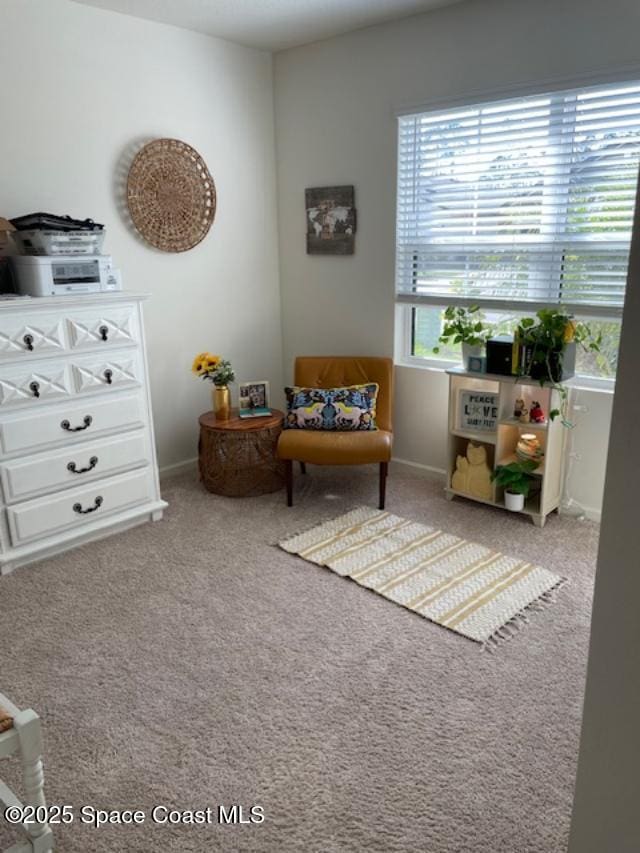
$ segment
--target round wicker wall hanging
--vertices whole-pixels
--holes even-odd
[[[215,185],[204,161],[195,149],[180,140],[163,138],[155,140],[144,146],[135,157],[129,171],[127,183],[127,199],[129,211],[135,227],[145,240],[157,248],[167,252],[180,252],[189,250],[202,241],[207,234],[214,220],[216,208],[216,194]]]

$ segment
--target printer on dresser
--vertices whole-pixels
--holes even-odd
[[[166,503],[160,497],[142,319],[142,295],[121,292],[0,301],[0,573],[146,520],[161,518]]]

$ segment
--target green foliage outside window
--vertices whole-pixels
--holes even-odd
[[[445,362],[459,362],[461,358],[461,346],[451,338],[446,344],[438,343],[446,322],[444,315],[445,309],[434,306],[420,306],[413,309],[413,338],[412,355],[420,358],[441,360]],[[577,351],[576,372],[579,376],[614,379],[617,366],[621,324],[619,320],[585,318],[594,337],[600,339],[599,351],[585,350],[580,346]],[[485,311],[484,321],[492,325],[493,334],[514,334],[523,315]],[[434,347],[438,347],[438,352],[434,354]]]

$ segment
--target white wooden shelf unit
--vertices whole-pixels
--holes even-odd
[[[559,417],[552,421],[548,417],[550,411],[561,406],[560,393],[532,378],[472,373],[459,367],[447,370],[449,377],[449,400],[447,482],[445,492],[448,500],[456,496],[504,508],[504,490],[493,483],[491,500],[484,500],[452,488],[452,476],[456,469],[457,456],[465,456],[469,441],[486,448],[488,463],[491,469],[517,460],[516,446],[521,434],[534,433],[539,439],[544,455],[534,474],[535,480],[522,512],[530,517],[536,525],[542,527],[548,515],[560,507],[564,472],[567,427],[563,426]],[[498,415],[494,430],[462,426],[461,391],[485,392],[498,395]],[[521,423],[514,415],[515,399],[523,399],[529,410],[533,401],[539,402],[546,416],[545,423]]]

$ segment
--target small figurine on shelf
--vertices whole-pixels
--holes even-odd
[[[543,410],[540,405],[540,403],[536,401],[532,401],[531,409],[529,414],[531,422],[536,423],[545,423],[545,415]]]
[[[514,410],[513,414],[514,418],[519,419],[522,413],[525,408],[525,401],[521,398],[517,398],[515,401]]]
[[[520,413],[519,419],[520,423],[530,423],[530,417],[529,410],[525,404]]]

